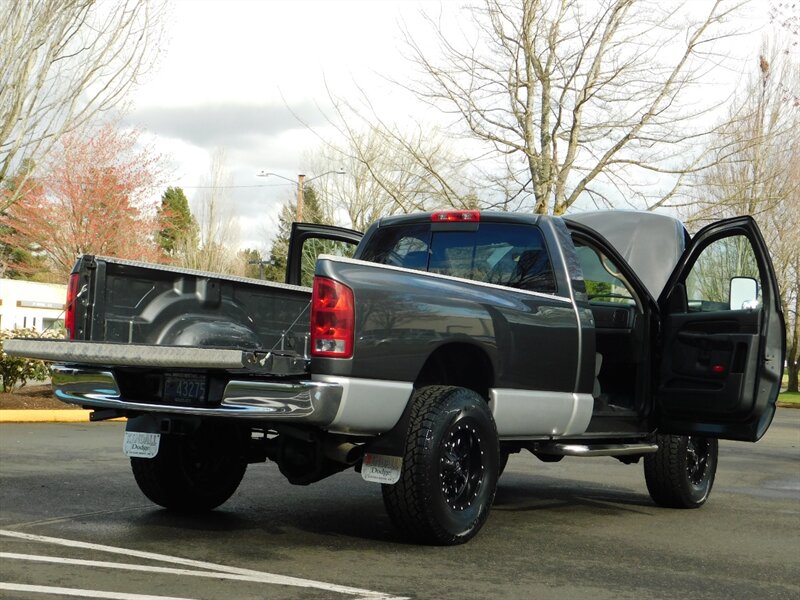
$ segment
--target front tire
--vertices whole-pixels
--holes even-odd
[[[461,544],[475,536],[487,519],[497,486],[499,462],[499,448],[496,427],[487,403],[476,392],[463,388],[444,386],[429,386],[419,390],[414,394],[400,480],[395,485],[382,485],[384,503],[392,522],[411,538],[421,542],[443,545]]]
[[[239,486],[247,466],[246,448],[242,433],[234,427],[204,422],[197,431],[187,435],[162,435],[158,454],[153,459],[131,458],[131,465],[134,477],[141,491],[153,502],[170,510],[190,513],[210,510],[227,501]]]
[[[644,471],[648,490],[652,499],[659,505],[670,508],[698,508],[705,503],[712,489],[718,461],[718,439],[698,436],[657,435],[658,452],[644,456]]]

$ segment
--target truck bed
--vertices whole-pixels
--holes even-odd
[[[76,268],[79,293],[75,309],[76,341],[104,342],[202,348],[234,348],[246,350],[290,350],[305,356],[310,289],[302,287],[173,267],[105,257],[83,256]]]

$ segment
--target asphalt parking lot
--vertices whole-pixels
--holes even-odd
[[[542,463],[530,455],[513,456],[501,481],[493,513],[480,535],[466,546],[450,548],[421,547],[408,544],[394,531],[383,509],[379,488],[351,471],[305,488],[286,483],[273,465],[252,465],[235,496],[219,510],[206,515],[176,517],[150,504],[138,491],[121,450],[123,423],[0,425],[0,598],[114,598],[123,600],[289,598],[792,598],[800,598],[800,410],[780,409],[771,430],[759,444],[722,443],[716,485],[705,508],[691,511],[666,510],[653,505],[647,494],[640,465],[625,466],[610,458],[568,459],[556,464]]]

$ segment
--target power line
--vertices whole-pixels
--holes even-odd
[[[180,187],[184,189],[224,189],[249,188],[285,187],[293,184],[289,183],[276,183],[272,184],[266,184],[244,185],[232,185],[210,186],[172,186],[175,187]]]

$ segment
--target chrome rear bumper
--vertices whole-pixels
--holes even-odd
[[[230,380],[224,390],[221,403],[216,406],[203,407],[175,404],[133,402],[122,398],[116,379],[111,371],[58,364],[52,366],[52,380],[56,397],[66,403],[100,409],[115,409],[123,411],[152,412],[201,416],[300,422],[311,425],[326,426],[333,422],[339,410],[342,398],[343,386],[337,383],[302,381],[289,383],[237,380]]]

